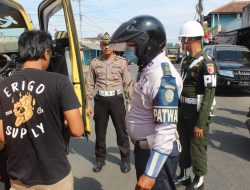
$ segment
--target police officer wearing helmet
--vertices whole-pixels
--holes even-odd
[[[122,162],[120,168],[123,173],[126,173],[130,171],[130,148],[128,136],[126,131],[125,120],[125,107],[124,105],[123,90],[125,95],[126,95],[130,85],[131,85],[132,81],[127,65],[127,61],[123,58],[115,54],[109,44],[110,40],[110,37],[108,33],[106,33],[100,37],[100,45],[103,55],[94,59],[90,61],[89,68],[87,79],[87,95],[88,107],[87,112],[91,117],[93,113],[91,105],[91,101],[94,97],[94,115],[96,139],[95,150],[96,162],[93,168],[93,172],[100,172],[105,164],[106,148],[106,135],[109,117],[110,115],[113,122],[116,131],[117,137],[117,143],[120,150],[121,158]]]
[[[152,189],[155,190],[171,189],[175,189],[174,180],[176,168],[177,168],[179,152],[177,146],[178,137],[176,128],[179,96],[182,88],[182,81],[180,76],[167,57],[163,50],[166,45],[166,37],[165,30],[161,22],[154,17],[145,15],[146,16],[137,16],[122,24],[112,36],[111,43],[118,43],[125,42],[129,46],[133,45],[137,47],[134,52],[138,59],[139,73],[134,88],[131,106],[126,115],[126,125],[130,138],[134,145],[135,166],[137,179],[136,190]]]
[[[176,186],[186,184],[188,190],[200,190],[204,188],[204,177],[207,172],[207,149],[209,126],[211,119],[210,111],[214,101],[216,84],[217,70],[214,61],[202,51],[202,38],[204,34],[201,24],[195,21],[187,21],[182,27],[180,31],[180,36],[182,43],[183,51],[188,52],[189,56],[184,56],[181,61],[181,73],[183,80],[183,90],[181,94],[179,112],[179,119],[177,127],[182,147],[182,151],[180,155],[179,163],[180,169],[180,174],[175,181]],[[191,164],[193,167],[193,172],[195,176],[194,180],[191,183],[190,171]]]

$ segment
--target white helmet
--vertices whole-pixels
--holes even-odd
[[[200,37],[204,36],[204,31],[200,23],[196,21],[189,21],[185,23],[184,23],[180,31],[180,33],[179,37]]]

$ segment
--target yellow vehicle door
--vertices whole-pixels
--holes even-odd
[[[4,60],[4,56],[7,60],[11,58],[9,56],[13,55],[17,56],[18,48],[18,41],[20,34],[24,32],[26,30],[30,30],[32,29],[32,25],[23,7],[13,0],[0,0],[0,50],[1,58],[0,58],[2,61],[0,67],[2,72],[0,72],[1,75],[4,75],[5,70],[2,70],[4,66],[7,70],[8,68],[9,67],[5,67],[6,60]]]
[[[85,126],[85,134],[87,135],[91,132],[89,119],[86,113],[86,97],[85,80],[83,72],[82,60],[79,47],[78,36],[72,7],[71,0],[45,0],[40,3],[38,10],[38,15],[40,30],[48,31],[49,25],[49,21],[58,11],[63,10],[63,16],[65,20],[66,26],[66,31],[59,33],[55,36],[55,42],[54,46],[56,50],[63,54],[60,60],[54,60],[58,63],[55,68],[51,68],[51,71],[59,72],[67,75],[72,82],[76,93],[79,100],[82,106],[81,111]],[[61,51],[65,50],[65,52],[61,52]],[[63,36],[63,38],[59,37]],[[64,46],[65,44],[65,48],[64,50]]]

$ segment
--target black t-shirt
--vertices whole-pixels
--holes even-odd
[[[65,153],[66,147],[62,134],[64,127],[64,119],[63,112],[69,110],[75,109],[81,107],[75,93],[72,85],[66,76],[56,73],[52,73],[35,69],[26,69],[13,76],[9,77],[0,83],[0,117],[3,121],[4,133],[9,153],[7,166],[8,172],[12,178],[16,178],[20,180],[25,184],[30,185],[42,184],[47,185],[53,184],[59,181],[69,174],[70,170],[70,165]]]

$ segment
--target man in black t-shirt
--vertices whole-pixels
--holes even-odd
[[[79,109],[80,105],[72,85],[66,76],[55,73],[50,73],[45,71],[50,61],[51,55],[52,40],[50,35],[44,32],[36,31],[23,32],[18,41],[20,58],[24,63],[23,70],[14,75],[7,78],[0,83],[0,140],[6,142],[8,151],[8,158],[7,171],[11,178],[11,186],[13,190],[26,189],[34,189],[38,188],[44,190],[49,188],[55,190],[73,190],[73,177],[71,172],[71,168],[65,153],[66,147],[62,134],[65,126],[63,121],[66,120],[68,132],[73,136],[79,137],[83,135],[84,129],[82,118]]]

